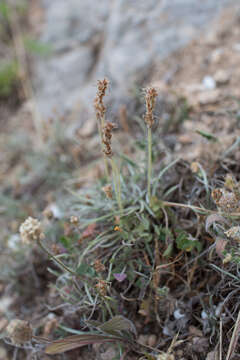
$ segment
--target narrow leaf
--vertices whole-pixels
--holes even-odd
[[[86,345],[103,343],[121,341],[121,339],[99,335],[92,334],[89,334],[85,335],[75,335],[58,340],[53,341],[51,344],[46,347],[45,352],[46,354],[50,354],[52,355],[61,353],[81,347]]]

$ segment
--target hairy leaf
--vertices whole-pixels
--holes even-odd
[[[71,336],[58,340],[56,340],[52,342],[46,347],[45,352],[47,354],[58,354],[71,350],[87,345],[101,343],[112,342],[121,341],[121,338],[102,336],[104,335],[91,334],[87,334],[85,335],[75,335]]]

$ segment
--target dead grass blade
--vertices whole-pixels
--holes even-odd
[[[234,328],[230,343],[228,350],[227,357],[226,355],[226,360],[230,360],[232,357],[236,348],[238,340],[240,328],[240,310],[238,314],[238,315]]]
[[[75,335],[64,338],[65,339],[56,340],[52,342],[46,347],[45,352],[47,354],[53,355],[54,354],[58,354],[71,350],[87,345],[101,343],[112,342],[121,341],[122,339],[115,337],[109,337],[101,335],[93,334],[88,334],[84,335]]]

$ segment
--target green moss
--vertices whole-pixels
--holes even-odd
[[[18,67],[16,62],[15,61],[11,61],[11,62],[0,64],[0,97],[9,97],[18,79]]]

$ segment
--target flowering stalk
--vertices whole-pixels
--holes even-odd
[[[103,129],[102,139],[102,143],[104,148],[103,150],[106,157],[109,158],[110,162],[111,162],[113,179],[115,191],[119,209],[122,215],[123,209],[121,198],[121,186],[120,173],[118,168],[113,158],[112,145],[111,146],[112,131],[115,127],[111,122],[107,122]]]
[[[33,242],[34,241],[38,242],[37,243],[47,255],[51,258],[68,272],[73,275],[77,275],[77,274],[65,265],[57,258],[43,245],[42,241],[45,237],[44,233],[43,232],[41,224],[38,220],[31,217],[28,217],[21,225],[19,229],[21,237],[23,243],[29,244]]]
[[[150,204],[151,202],[151,187],[152,169],[152,132],[150,127],[149,126],[147,130],[148,134],[148,172],[147,176],[148,186],[147,184],[148,200]]]
[[[114,181],[114,185],[116,190],[116,194],[118,205],[121,215],[123,215],[123,208],[121,198],[121,184],[120,173],[118,168],[113,158],[112,157],[111,162],[112,168]]]
[[[152,170],[152,130],[151,130],[154,123],[153,112],[157,95],[158,95],[156,89],[152,87],[145,89],[145,94],[146,112],[144,118],[144,119],[147,126],[148,137],[147,135],[148,143],[148,158],[147,183],[147,187],[148,199],[150,205],[151,203],[151,190]]]
[[[104,146],[102,141],[103,139],[103,131],[105,124],[105,118],[106,108],[103,102],[103,99],[106,93],[107,88],[109,83],[107,79],[103,79],[98,81],[98,89],[96,97],[94,101],[94,105],[96,114],[96,116],[98,123],[98,129],[101,140],[102,152]],[[108,180],[109,177],[109,173],[107,159],[105,153],[104,155],[105,174]]]
[[[72,275],[76,276],[77,274],[69,268],[61,261],[50,252],[43,244],[39,238],[37,241],[38,244],[44,252],[46,252],[48,256],[52,259],[59,265]]]

